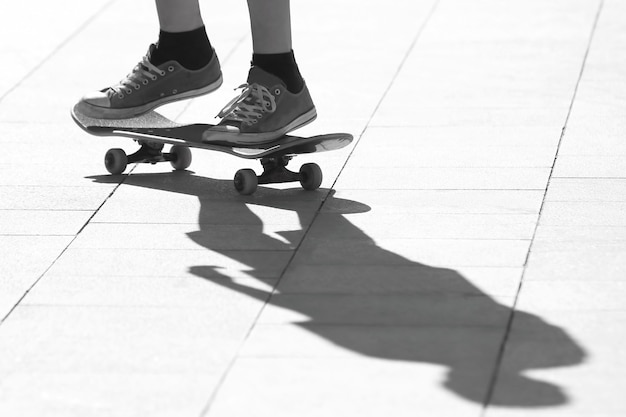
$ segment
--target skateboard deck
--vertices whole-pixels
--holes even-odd
[[[196,148],[226,153],[245,159],[259,159],[264,169],[263,175],[257,176],[253,170],[245,169],[237,171],[234,181],[236,189],[242,194],[253,194],[258,184],[290,182],[300,182],[304,189],[311,190],[317,189],[321,184],[323,174],[317,164],[304,164],[298,173],[290,171],[286,167],[290,160],[297,155],[329,151],[343,148],[351,143],[353,136],[347,133],[337,133],[305,137],[286,135],[268,144],[244,145],[222,142],[203,142],[201,134],[213,125],[200,123],[192,124],[179,124],[154,111],[135,118],[110,120],[91,118],[80,113],[74,108],[71,112],[72,118],[84,130],[91,135],[128,137],[139,143],[140,149],[129,156],[121,149],[110,149],[105,156],[105,166],[111,174],[122,174],[128,164],[170,162],[174,169],[181,170],[188,168],[191,162],[191,153],[188,148]],[[172,145],[170,152],[162,152],[165,144]]]

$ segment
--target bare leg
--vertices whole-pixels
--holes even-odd
[[[290,8],[290,0],[247,0],[250,17],[253,42],[253,52],[259,54],[273,54],[290,52],[292,48]]]
[[[199,0],[156,0],[157,11],[161,30],[168,32],[184,32],[194,30],[203,26],[203,22],[200,11]]]
[[[220,113],[221,122],[204,132],[202,140],[209,143],[214,141],[247,144],[269,143],[291,131],[312,122],[316,117],[317,113],[311,97],[297,66],[292,48],[290,9],[290,0],[247,0],[250,18],[253,44],[252,64],[243,93],[228,104]]]
[[[214,54],[204,26],[199,4],[199,0],[156,0],[156,6],[160,27],[159,37],[155,51],[151,53],[150,61],[156,66],[171,60],[175,60],[188,70],[198,70],[206,66]]]

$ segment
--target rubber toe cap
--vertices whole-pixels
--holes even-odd
[[[99,92],[88,93],[80,100],[87,104],[94,106],[107,108],[111,108],[111,102],[109,97],[106,93],[102,91],[97,91]]]

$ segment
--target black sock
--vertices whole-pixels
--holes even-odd
[[[213,56],[214,52],[210,43],[204,25],[200,28],[186,32],[170,32],[160,31],[157,47],[150,58],[150,62],[155,65],[159,65],[170,60],[175,60],[188,70],[197,70],[207,65]]]
[[[252,65],[257,66],[281,79],[286,85],[288,90],[293,93],[297,93],[301,91],[304,85],[304,82],[297,66],[293,51],[287,53],[271,54],[261,54],[253,53]]]

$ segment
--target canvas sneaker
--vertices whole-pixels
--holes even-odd
[[[247,83],[240,86],[242,93],[231,101],[217,116],[222,119],[219,124],[205,131],[202,139],[206,142],[225,142],[246,145],[269,143],[291,131],[310,123],[317,117],[316,110],[306,84],[300,92],[294,94],[288,90],[284,82],[277,77],[257,67],[252,67],[249,73]]]
[[[104,119],[122,119],[138,116],[166,103],[191,98],[209,93],[219,88],[222,83],[222,76],[219,62],[216,53],[206,66],[198,70],[188,70],[175,61],[169,61],[157,66],[153,65],[150,61],[150,57],[157,46],[152,43],[147,54],[124,79],[117,84],[99,91],[87,94],[78,103],[76,110],[89,117]]]

